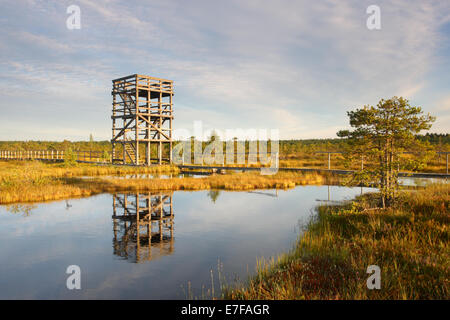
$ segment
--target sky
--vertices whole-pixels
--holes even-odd
[[[194,121],[202,121],[204,129],[279,129],[280,139],[335,138],[337,131],[348,128],[347,111],[369,105],[376,105],[380,99],[403,95],[412,104],[438,117],[430,132],[449,133],[450,127],[450,1],[315,0],[279,1],[234,0],[148,1],[80,0],[62,1],[0,0],[0,140],[88,140],[91,133],[95,140],[111,140],[111,80],[135,73],[174,80],[174,128],[192,130]],[[368,30],[366,23],[371,15],[365,11],[370,4],[380,7],[380,29]],[[80,29],[67,29],[67,8],[72,5],[80,7]]]

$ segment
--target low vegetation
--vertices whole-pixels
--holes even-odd
[[[246,173],[233,173],[222,175],[207,176],[203,178],[185,177],[178,177],[178,168],[173,166],[133,167],[84,164],[71,167],[61,164],[45,164],[34,161],[0,162],[0,204],[11,203],[45,201],[87,196],[105,192],[179,190],[206,190],[210,189],[239,190],[274,188],[285,189],[294,187],[301,184],[314,184],[337,183],[338,177],[331,175],[321,175],[313,173],[302,173],[280,172],[274,175],[262,175],[258,172]],[[174,178],[167,176],[161,179],[156,178],[122,179],[115,176],[138,173],[161,174],[177,174]]]
[[[378,202],[379,194],[366,194],[350,202],[335,206],[319,206],[317,218],[313,219],[292,251],[272,261],[259,263],[257,274],[247,284],[227,289],[224,297],[228,299],[443,299],[448,300],[450,296],[450,252],[449,248],[450,216],[450,187],[449,184],[431,185],[424,189],[415,191],[403,191],[395,205],[384,210],[373,206]],[[378,265],[381,269],[381,289],[368,290],[366,281],[369,276],[366,272],[368,265]]]

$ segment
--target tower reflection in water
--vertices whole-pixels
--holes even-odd
[[[174,245],[174,218],[172,197],[173,193],[120,193],[113,194],[113,230],[114,232],[113,245],[114,254],[134,263],[156,259],[172,253]]]

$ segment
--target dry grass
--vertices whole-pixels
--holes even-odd
[[[197,178],[141,179],[125,179],[98,177],[86,179],[79,177],[84,176],[117,175],[121,174],[177,172],[177,167],[126,167],[85,165],[67,168],[60,165],[52,165],[30,162],[5,163],[0,162],[0,204],[11,203],[45,201],[87,196],[105,192],[136,191],[179,190],[205,190],[209,189],[244,190],[273,188],[284,189],[291,188],[303,184],[314,184],[337,183],[338,178],[332,175],[328,176],[310,173],[300,173],[280,172],[274,175],[262,175],[258,172],[248,173],[236,173],[224,175],[215,175],[202,178]]]
[[[317,219],[311,222],[306,231],[292,251],[279,257],[277,261],[260,262],[256,276],[243,286],[226,290],[225,298],[234,299],[450,299],[450,261],[449,238],[450,207],[449,184],[429,186],[425,189],[417,191],[405,191],[396,207],[384,211],[370,208],[375,196],[366,195],[344,205],[331,207],[319,206]],[[368,290],[366,286],[366,267],[376,264],[381,268],[381,290]]]
[[[67,166],[62,163],[44,163],[40,161],[0,161],[0,181],[2,184],[6,181],[23,180],[38,180],[46,177],[51,178],[82,176],[120,175],[135,174],[143,174],[178,173],[179,169],[175,166],[164,165],[162,166],[143,167],[122,166],[83,164],[78,164],[75,166]]]
[[[324,169],[328,168],[328,154],[319,154],[297,153],[298,154],[285,155],[280,158],[279,163],[279,167],[311,168]],[[423,167],[416,170],[417,172],[434,173],[446,173],[446,162],[445,155],[439,155],[441,156],[436,156],[429,160]],[[342,154],[331,154],[331,169],[344,169],[359,170],[361,167],[361,162],[358,160],[353,161],[351,164],[347,164]],[[405,154],[401,157],[405,160],[411,160],[416,159],[414,155]],[[377,164],[371,164],[366,161],[364,165],[366,168]],[[411,172],[411,171],[401,167],[400,171],[405,172]]]

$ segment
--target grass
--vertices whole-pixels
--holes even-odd
[[[279,167],[284,168],[295,168],[328,169],[328,154],[323,154],[295,153],[297,154],[292,154],[280,155],[279,163]],[[446,173],[446,159],[442,155],[439,157],[435,157],[429,160],[423,167],[417,168],[414,170],[401,167],[400,172],[412,172],[435,173]],[[347,163],[342,154],[331,154],[331,169],[352,170],[360,170],[361,166],[361,162],[357,160]],[[259,162],[250,164],[226,164],[226,166],[233,167],[267,167],[271,164],[263,164]],[[366,160],[364,163],[364,168],[369,168],[378,165],[377,163],[370,163]],[[403,159],[413,160],[415,156],[411,155],[404,155]]]
[[[298,167],[324,169],[328,168],[328,154],[316,155],[311,155],[302,153],[300,154],[296,154],[280,156],[279,165],[281,167]],[[445,157],[441,156],[429,160],[422,168],[417,168],[416,172],[435,173],[446,173],[446,162]],[[332,154],[331,159],[331,169],[359,170],[361,167],[361,161],[354,161],[350,164],[346,164],[344,157],[340,154]],[[364,165],[366,168],[371,167],[376,164],[365,161]],[[414,155],[404,155],[403,158],[411,160],[414,159]],[[400,171],[405,172],[413,172],[405,168],[400,168]]]
[[[258,172],[215,175],[202,178],[189,177],[185,178],[150,179],[123,179],[111,177],[100,177],[104,175],[117,175],[141,173],[178,173],[178,168],[168,166],[164,167],[130,167],[83,165],[72,167],[65,167],[60,164],[45,164],[38,162],[0,162],[0,204],[46,201],[88,196],[105,192],[123,192],[177,190],[206,190],[210,189],[235,190],[235,191],[270,188],[287,189],[303,184],[314,184],[337,183],[338,177],[331,175],[322,175],[311,173],[280,172],[274,175],[262,175]],[[96,176],[88,179],[81,178],[81,176]]]
[[[246,283],[225,290],[224,297],[228,299],[444,299],[450,299],[450,261],[449,238],[450,207],[449,184],[429,186],[418,191],[404,191],[394,208],[383,210],[373,207],[376,198],[375,194],[362,195],[353,201],[337,206],[319,206],[317,219],[312,220],[292,251],[281,256],[276,260],[258,262],[257,275]],[[365,282],[369,276],[366,272],[368,265],[378,265],[381,269],[381,290],[368,290]]]

